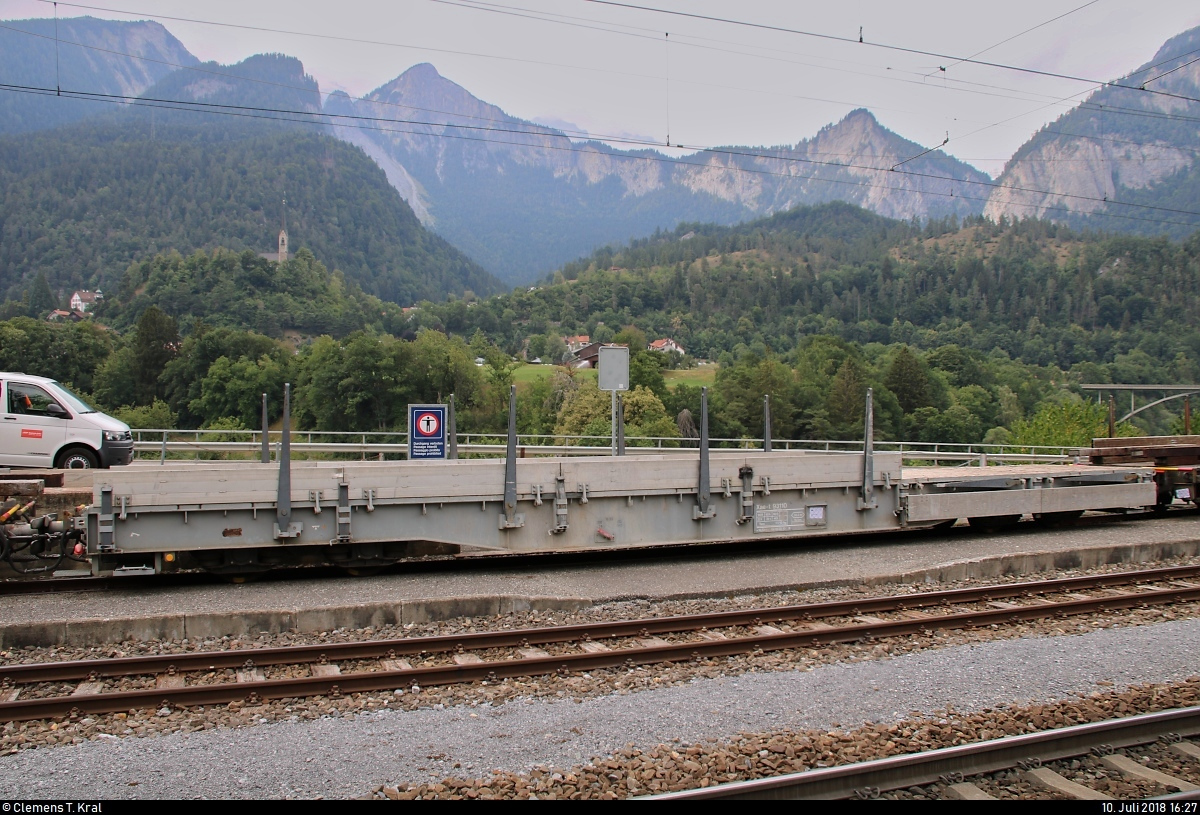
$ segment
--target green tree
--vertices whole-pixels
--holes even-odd
[[[243,427],[257,427],[261,422],[262,393],[268,394],[268,403],[279,403],[288,372],[280,362],[267,354],[255,361],[244,356],[236,360],[223,356],[214,361],[200,384],[200,397],[190,403],[189,407],[193,414],[202,417],[205,427],[221,419],[235,420]]]
[[[1105,406],[1075,397],[1071,397],[1062,401],[1042,403],[1030,419],[1016,421],[1012,429],[1012,444],[1019,446],[1090,447],[1093,439],[1107,435],[1107,410]],[[1123,437],[1142,435],[1142,430],[1127,422],[1121,422],[1116,428],[1118,436]]]
[[[623,328],[612,337],[611,343],[629,346],[631,354],[641,351],[645,351],[648,345],[648,341],[646,333],[635,326],[630,325]]]
[[[432,403],[443,403],[451,393],[455,395],[457,404],[464,407],[470,407],[483,397],[484,385],[484,375],[473,362],[474,356],[465,342],[459,337],[452,337],[430,328],[419,332],[412,345],[411,370],[419,400]]]
[[[943,411],[931,406],[919,408],[905,418],[906,439],[930,443],[948,443],[967,444],[980,442],[983,425],[979,418],[961,405],[954,405]]]
[[[153,400],[163,398],[165,388],[159,380],[166,366],[178,353],[180,338],[176,321],[152,304],[142,314],[138,321],[136,333],[132,343],[133,380],[137,390],[134,404],[150,404]]]
[[[568,351],[567,345],[560,335],[554,334],[546,334],[545,348],[542,357],[544,362],[558,364],[562,362]]]
[[[165,402],[157,399],[148,405],[123,407],[115,411],[114,416],[135,429],[174,429],[177,423],[176,416]]]
[[[223,356],[232,362],[247,359],[257,364],[265,356],[269,357],[281,368],[285,369],[285,381],[290,380],[293,357],[291,349],[282,343],[258,333],[225,327],[212,328],[201,321],[196,321],[187,337],[183,341],[177,357],[167,364],[160,379],[164,389],[166,401],[179,416],[180,427],[193,428],[215,417],[198,415],[191,410],[191,405],[201,399],[203,383],[215,361]],[[280,415],[282,407],[282,388],[268,390],[269,417],[273,420]],[[261,419],[256,418],[248,422],[249,426],[257,427]]]
[[[826,403],[835,438],[857,438],[862,437],[866,390],[868,386],[863,366],[851,355],[842,363],[832,381]]]
[[[663,373],[664,354],[643,349],[639,351],[631,351],[630,362],[630,379],[629,386],[631,390],[640,386],[645,387],[661,399],[667,394],[667,387]]]
[[[98,369],[106,362],[114,347],[114,335],[91,321],[72,323],[51,323],[22,316],[0,323],[0,370],[19,371],[52,378],[86,392],[90,392],[95,388],[94,378]]]
[[[611,433],[611,398],[609,393],[600,391],[595,381],[589,378],[580,381],[578,386],[566,395],[554,429],[555,434],[562,437],[591,435],[605,438],[582,441],[564,438],[563,444],[581,444],[593,446],[603,446],[611,443],[607,440]]]
[[[44,272],[39,270],[34,279],[29,294],[29,316],[38,319],[42,319],[50,312],[58,308],[59,304],[50,287]]]
[[[629,446],[655,446],[659,443],[653,439],[670,439],[661,443],[665,447],[677,447],[680,433],[674,417],[669,416],[662,402],[655,393],[645,386],[637,386],[623,395],[623,410],[626,436]]]
[[[120,407],[137,405],[143,401],[141,397],[142,392],[137,385],[137,365],[133,348],[128,344],[112,353],[96,371],[93,395],[98,405],[111,411]]]
[[[764,431],[763,396],[771,396],[772,435],[777,438],[792,437],[795,432],[799,395],[793,371],[779,360],[771,357],[761,359],[753,355],[747,355],[729,367],[722,367],[717,372],[713,392],[712,425],[717,436],[762,438]]]
[[[910,413],[918,408],[932,405],[930,378],[923,363],[906,345],[902,345],[894,355],[882,383],[895,395],[905,413]]]
[[[529,338],[526,350],[527,358],[531,361],[539,358],[543,358],[546,353],[546,335],[540,334],[535,334]]]

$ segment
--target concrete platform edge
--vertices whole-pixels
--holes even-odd
[[[282,609],[220,613],[186,614],[151,617],[47,621],[43,623],[0,625],[0,648],[18,648],[26,646],[86,646],[130,640],[219,638],[294,631],[305,633],[430,622],[461,617],[490,617],[525,611],[580,610],[596,604],[631,599],[694,599],[855,585],[874,586],[897,584],[954,582],[960,580],[1036,574],[1048,571],[1150,562],[1200,555],[1200,539],[1163,543],[1108,546],[1060,551],[1015,554],[961,561],[897,574],[740,588],[735,591],[681,593],[655,597],[611,596],[587,598],[505,595],[434,598],[306,609]]]

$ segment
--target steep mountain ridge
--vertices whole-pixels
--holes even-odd
[[[0,33],[0,84],[122,96],[136,96],[180,67],[200,63],[164,26],[152,21],[120,22],[85,17],[59,19],[56,33],[54,19],[4,20]],[[112,109],[112,103],[44,95],[11,90],[0,94],[0,134],[27,132],[57,127]]]
[[[140,95],[147,98],[200,103],[207,105],[232,105],[245,108],[287,111],[303,111],[310,114],[320,114],[322,107],[321,95],[317,81],[305,73],[302,62],[297,58],[281,54],[256,54],[236,64],[226,65],[210,62],[199,64],[186,71],[176,71],[168,75]],[[197,119],[195,110],[187,112],[185,121],[195,125]],[[305,122],[312,117],[289,117],[285,114],[273,114],[285,118],[296,118]]]
[[[1040,130],[1014,154],[997,180],[1000,186],[991,193],[983,213],[989,217],[1048,217],[1076,224],[1135,231],[1170,232],[1181,236],[1200,226],[1175,230],[1168,225],[1119,221],[1109,217],[1082,218],[1087,215],[1130,214],[1153,219],[1156,215],[1110,204],[1108,200],[1141,201],[1157,197],[1174,198],[1188,186],[1194,189],[1183,203],[1200,206],[1200,198],[1188,178],[1200,152],[1200,103],[1181,97],[1200,98],[1200,62],[1194,61],[1200,46],[1200,26],[1168,40],[1149,63],[1090,95],[1085,101]],[[1167,96],[1137,90],[1143,86],[1174,95]],[[1028,190],[1055,190],[1053,194]]]
[[[894,219],[1045,215],[1078,226],[1188,234],[1196,228],[1185,214],[1124,221],[1106,216],[1146,212],[1112,204],[1114,200],[1200,211],[1200,103],[1177,97],[1200,98],[1200,62],[1188,63],[1200,49],[1200,27],[1165,42],[1155,59],[1119,82],[1178,94],[1172,98],[1108,86],[1037,134],[1010,159],[997,190],[987,175],[939,150],[930,150],[887,129],[868,111],[860,108],[795,144],[766,147],[726,146],[670,157],[655,149],[622,149],[509,115],[423,63],[410,68],[360,100],[335,92],[322,104],[320,90],[297,59],[280,54],[259,54],[236,65],[201,64],[160,25],[80,19],[58,21],[63,87],[189,102],[304,111],[306,116],[257,112],[201,114],[136,105],[122,114],[127,122],[148,123],[151,135],[207,141],[240,137],[245,121],[289,131],[297,124],[264,122],[260,117],[303,120],[311,131],[313,114],[325,113],[327,130],[371,159],[420,221],[509,284],[527,283],[592,250],[688,222],[738,223],[805,205],[842,200]],[[0,39],[0,80],[45,86],[54,75],[53,20],[5,22]],[[59,125],[118,106],[9,92],[0,96],[0,134]],[[472,272],[476,292],[494,290],[496,282]],[[337,115],[374,118],[370,123]],[[172,70],[178,63],[198,70]]]
[[[328,100],[327,113],[375,117],[392,121],[381,131],[335,126],[337,135],[361,146],[372,142],[402,171],[398,187],[425,221],[509,282],[528,282],[558,265],[602,245],[687,221],[735,222],[791,208],[797,204],[844,200],[899,218],[978,214],[981,204],[969,198],[950,196],[956,182],[987,180],[986,175],[937,151],[905,165],[914,172],[947,176],[946,182],[891,171],[892,166],[925,152],[925,148],[886,130],[869,111],[860,109],[797,145],[770,148],[724,147],[675,158],[650,149],[621,150],[597,141],[577,141],[557,129],[513,117],[439,74],[432,64],[419,64],[357,101],[341,95]],[[525,238],[514,245],[514,230]]]

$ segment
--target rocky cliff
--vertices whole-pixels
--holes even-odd
[[[58,88],[69,91],[130,97],[139,95],[180,66],[192,66],[199,62],[165,27],[150,21],[120,22],[84,17],[59,20],[56,33],[53,19],[8,20],[0,30],[0,84],[30,88]],[[11,90],[0,95],[0,133],[18,133],[55,127],[113,109],[113,102],[85,100]]]
[[[338,94],[326,103],[326,113],[382,118],[381,129],[359,129],[349,120],[333,119],[336,132],[383,162],[394,183],[424,221],[511,283],[525,282],[600,245],[698,220],[731,223],[807,204],[843,199],[888,216],[905,218],[979,213],[981,187],[968,183],[989,180],[986,175],[937,151],[892,171],[893,166],[927,149],[886,130],[867,110],[858,110],[799,144],[767,148],[727,146],[674,159],[654,150],[620,150],[599,142],[572,140],[562,131],[513,117],[439,74],[431,64],[415,66],[359,101]]]
[[[1181,97],[1200,98],[1200,61],[1195,61],[1200,44],[1200,27],[1168,40],[1150,62],[1090,95],[1083,103],[1039,131],[1008,162],[984,210],[989,217],[1046,217],[1123,230],[1135,225],[1110,216],[1124,214],[1155,219],[1155,213],[1120,207],[1112,201],[1140,201],[1148,198],[1177,199],[1200,150],[1200,103]],[[1200,200],[1200,196],[1184,196],[1184,206]]]

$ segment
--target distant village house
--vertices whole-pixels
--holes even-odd
[[[566,343],[568,351],[573,354],[577,353],[581,349],[590,343],[590,337],[587,335],[577,335],[573,336],[564,337],[564,342]]]
[[[586,345],[576,351],[570,366],[579,369],[590,369],[598,367],[599,357],[599,351],[601,347],[615,345],[626,347],[624,344],[619,344],[597,342],[593,342]]]
[[[98,303],[104,299],[101,290],[93,291],[75,291],[70,300],[70,307],[72,311],[76,311],[81,313],[86,313],[90,310]]]
[[[647,349],[651,351],[670,352],[676,352],[682,355],[686,353],[683,347],[672,339],[666,338],[655,340],[648,345]]]

